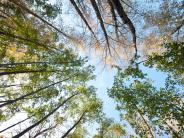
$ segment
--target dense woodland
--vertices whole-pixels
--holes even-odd
[[[0,137],[15,138],[23,137],[28,138],[60,138],[160,138],[184,138],[184,40],[184,0],[0,0],[0,129]],[[88,63],[88,55],[97,58],[105,67],[116,71],[112,87],[107,89],[108,96],[116,102],[120,117],[129,127],[125,126],[122,122],[117,122],[105,115],[103,111],[103,102],[97,95],[97,90],[95,86],[90,86],[88,81],[95,80],[94,72],[95,66]],[[144,71],[142,67],[156,70],[166,75],[164,86],[160,86],[149,77]],[[92,128],[97,130],[93,133]],[[81,53],[86,53],[83,57]]]

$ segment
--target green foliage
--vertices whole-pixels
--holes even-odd
[[[146,66],[151,67],[155,67],[159,70],[173,74],[175,78],[181,79],[182,83],[184,83],[184,76],[183,78],[184,72],[184,61],[183,63],[184,55],[184,43],[182,42],[173,42],[171,43],[167,43],[163,45],[164,47],[164,51],[159,55],[155,53],[155,54],[148,56],[148,58],[145,64]]]
[[[54,21],[61,12],[61,3],[54,3],[47,0],[28,0],[24,1],[18,0],[5,0],[0,2],[0,104],[0,122],[4,123],[18,114],[23,112],[29,117],[29,121],[27,129],[23,128],[22,132],[16,135],[15,131],[11,132],[18,137],[28,132],[34,137],[39,135],[42,137],[54,137],[57,129],[61,127],[69,128],[68,131],[63,131],[62,134],[66,134],[69,138],[82,138],[87,136],[87,131],[84,126],[98,121],[99,125],[98,133],[93,138],[119,138],[126,135],[126,132],[122,126],[110,119],[104,117],[102,111],[102,101],[96,97],[96,89],[92,86],[88,86],[88,82],[96,77],[93,75],[94,67],[90,65],[86,65],[87,59],[79,56],[71,49],[64,45],[58,34],[53,28],[68,38],[67,35],[50,23]],[[164,44],[160,55],[158,52],[148,56],[145,65],[151,68],[155,67],[157,69],[169,73],[165,83],[165,87],[159,88],[155,87],[144,72],[139,67],[139,63],[135,63],[133,59],[130,65],[123,71],[119,68],[112,88],[108,90],[109,96],[117,102],[117,109],[121,112],[122,116],[134,129],[136,134],[142,137],[149,137],[160,136],[165,133],[174,137],[181,137],[184,133],[184,104],[183,100],[184,68],[184,42],[176,41]],[[84,3],[83,1],[76,1],[70,0],[71,3],[86,25],[94,37],[94,42],[88,40],[89,34],[80,39],[88,44],[95,43],[95,46],[101,53],[103,48],[110,51],[105,51],[105,58],[110,59],[110,64],[117,66],[111,63],[111,58],[118,59],[113,57],[117,53],[118,57],[122,50],[119,44],[123,41],[124,45],[132,43],[133,38],[136,60],[138,60],[136,43],[136,30],[131,20],[126,13],[128,11],[133,11],[131,6],[125,2],[116,1],[112,0],[104,3],[92,1]],[[183,25],[183,11],[181,2],[169,1],[159,2],[160,6],[160,11],[147,12],[144,16],[145,22],[150,27],[156,27],[157,33],[155,37],[165,38],[167,40],[178,40],[182,38],[178,36]],[[97,15],[100,25],[101,28],[91,28],[90,20],[94,20]],[[123,51],[129,51],[123,54],[132,52],[128,47],[124,47]],[[91,12],[96,14],[96,16],[87,16]],[[127,27],[131,32],[127,35],[123,35],[127,32]],[[106,11],[102,12],[104,7],[107,7]],[[75,30],[81,32],[81,28]],[[98,34],[94,32],[94,30],[98,30]],[[112,56],[108,57],[108,52]],[[132,39],[129,39],[131,33]],[[65,45],[68,42],[64,41]]]
[[[97,98],[95,93],[96,89],[92,86],[87,86],[87,81],[94,79],[93,70],[94,72],[94,67],[90,65],[85,65],[88,59],[79,56],[71,49],[67,48],[60,42],[56,38],[56,32],[55,32],[34,17],[27,18],[28,15],[14,5],[12,5],[11,16],[7,18],[0,18],[0,25],[1,27],[0,32],[2,35],[0,38],[0,46],[1,44],[0,52],[2,53],[0,59],[0,76],[1,82],[0,95],[4,95],[0,98],[1,102],[0,122],[4,123],[18,114],[22,112],[27,116],[31,117],[28,124],[30,128],[29,132],[34,131],[31,136],[38,135],[47,136],[52,137],[55,128],[64,127],[72,122],[75,123],[75,120],[84,113],[84,116],[76,126],[76,134],[80,127],[82,128],[85,123],[96,121],[102,110],[102,102]],[[48,3],[48,1],[32,0],[31,1],[27,1],[33,9],[48,18],[55,18],[58,13],[58,8]],[[15,13],[16,10],[20,10],[18,13]],[[12,131],[13,135],[17,134],[13,131]],[[8,7],[3,7],[4,9],[8,9]],[[25,130],[24,127],[21,131]],[[32,129],[31,126],[35,126]]]
[[[100,125],[98,129],[98,134],[94,135],[94,137],[92,138],[103,138],[101,137],[106,138],[119,138],[125,135],[126,133],[125,129],[119,124],[114,122],[112,119],[106,118],[103,115],[103,118],[101,118],[100,123]]]
[[[85,129],[86,128],[79,125],[74,131],[74,132],[69,135],[68,138],[84,138],[87,134],[87,130]]]
[[[182,135],[183,128],[184,124],[183,119],[184,108],[183,99],[182,101],[183,96],[182,89],[178,88],[174,82],[169,76],[167,79],[165,88],[161,88],[159,89],[153,86],[151,82],[148,78],[144,77],[144,79],[140,79],[135,76],[131,74],[125,70],[125,72],[119,71],[117,76],[115,78],[114,83],[112,88],[108,90],[109,96],[114,99],[117,103],[117,109],[122,112],[122,117],[130,123],[135,130],[136,133],[143,137],[148,137],[153,130],[157,133],[161,134],[159,132],[158,125],[160,129],[164,129],[165,133],[168,133],[168,130],[172,135],[172,131],[168,126],[168,122],[172,122],[171,124],[178,127],[178,135]],[[140,121],[139,123],[136,121]]]
[[[50,0],[26,0],[26,1],[31,7],[35,8],[37,13],[38,13],[40,12],[42,16],[45,16],[47,18],[51,18],[51,19],[56,17],[61,11],[60,7],[61,5],[56,4],[52,4],[48,1]]]

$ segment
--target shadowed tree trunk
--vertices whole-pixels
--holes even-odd
[[[141,117],[142,118],[145,125],[146,125],[149,132],[152,138],[154,138],[154,136],[152,132],[151,128],[147,121],[144,117],[141,110],[135,105],[136,108],[138,113]]]
[[[166,126],[167,126],[174,136],[176,138],[184,138],[180,136],[179,135],[175,130],[174,130],[172,126],[171,126],[165,121]]]
[[[20,36],[18,36],[14,34],[12,34],[3,30],[0,30],[0,35],[2,35],[15,39],[22,40],[23,41],[32,43],[43,47],[47,49],[48,51],[48,48],[45,44],[39,43],[37,39],[34,40],[34,39],[25,38]]]
[[[15,74],[13,75],[18,74],[31,73],[38,73],[39,71],[39,73],[43,72],[47,72],[45,69],[40,69],[42,70],[24,70],[20,71],[22,70],[16,71],[14,71],[10,72],[12,71],[8,72],[0,72],[0,76],[9,75]],[[47,71],[49,72],[51,71]]]
[[[16,86],[17,87],[21,87],[23,85],[21,84],[13,84],[11,85],[0,85],[0,88],[6,88]]]
[[[119,40],[118,29],[118,27],[116,15],[114,10],[113,3],[112,4],[111,0],[108,0],[108,4],[109,4],[112,16],[112,18],[114,21],[115,27],[115,31],[117,39]]]
[[[8,63],[0,64],[0,67],[6,67],[20,65],[30,65],[34,64],[32,65],[37,64],[39,65],[42,64],[40,65],[44,64],[45,65],[50,64],[60,64],[64,63],[62,64],[67,63],[73,63],[71,62],[67,62],[63,61],[61,62],[59,61],[58,63],[56,62],[43,62],[39,61],[41,62],[37,61],[39,62],[24,62],[12,63]]]
[[[0,64],[0,67],[6,67],[20,65],[25,65],[38,64],[50,64],[50,62],[20,62],[16,63],[8,63]]]

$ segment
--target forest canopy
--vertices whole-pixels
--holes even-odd
[[[184,32],[184,0],[159,0],[155,1],[129,0],[1,0],[0,3],[0,137],[10,137],[14,138],[25,137],[33,138],[40,137],[53,138],[57,137],[66,138],[118,138],[125,137],[152,138],[163,137],[184,138],[184,132]],[[99,61],[103,66],[116,72],[112,86],[108,86],[106,93],[117,105],[116,109],[120,114],[121,121],[107,116],[103,109],[103,104],[108,104],[100,98],[96,86],[89,84],[101,75],[99,74],[95,76],[95,68],[99,68],[98,65],[90,65],[89,59],[94,62]],[[155,79],[155,84],[149,74],[145,72],[145,68],[154,70],[162,73],[166,76],[162,86]],[[109,109],[113,112],[114,108],[109,105]]]

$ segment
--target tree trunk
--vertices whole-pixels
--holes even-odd
[[[0,131],[0,133],[1,133],[19,124],[29,119],[35,115],[31,115],[33,116],[28,117],[25,119],[14,124]]]
[[[36,64],[49,64],[49,62],[20,62],[16,63],[8,63],[0,64],[0,67],[6,67],[19,65],[23,65]]]
[[[55,128],[57,125],[56,123],[55,125],[45,129],[39,132],[34,136],[32,137],[35,138],[39,136],[39,135],[43,134],[43,133]]]
[[[81,11],[77,5],[74,0],[70,0],[71,4],[72,4],[79,15],[86,25],[96,39],[97,39],[92,29],[87,21]]]
[[[16,86],[17,87],[21,87],[21,84],[14,84],[10,85],[0,85],[0,88],[6,88]]]
[[[114,10],[113,3],[112,4],[111,0],[108,0],[108,4],[109,4],[112,16],[112,18],[114,21],[115,27],[115,31],[117,39],[119,40],[118,29],[118,27],[116,15]]]
[[[0,72],[0,76],[8,75],[17,74],[31,73],[45,72],[47,72],[45,69],[40,69],[42,70],[22,70],[14,71],[10,72],[12,71],[8,72]],[[51,71],[47,71],[49,72]]]
[[[35,39],[34,41],[34,39],[24,38],[20,36],[18,36],[14,34],[8,33],[10,32],[5,32],[4,30],[0,30],[0,34],[11,38],[18,39],[23,41],[32,43],[38,45],[39,45],[47,49],[48,49],[46,45],[38,42],[39,41]],[[4,32],[3,33],[3,31],[4,31]]]
[[[44,117],[40,120],[34,124],[24,130],[18,134],[12,137],[13,138],[19,138],[20,137],[32,129],[37,126],[44,121],[54,113],[62,106],[68,101],[72,98],[78,94],[79,93],[77,93],[73,95],[64,100],[61,104],[57,107]]]
[[[131,32],[133,40],[135,51],[135,58],[137,58],[137,53],[136,38],[136,31],[134,26],[132,22],[128,17],[125,11],[124,12],[124,8],[122,6],[120,1],[118,0],[111,0],[111,2],[112,2],[114,7],[117,11],[117,12],[125,25],[126,23],[129,28]]]
[[[149,132],[152,138],[154,138],[154,136],[152,132],[151,128],[148,123],[146,119],[144,117],[140,109],[135,105],[135,106],[137,110],[137,111],[143,120],[148,129]]]
[[[24,62],[10,63],[0,64],[0,67],[6,67],[20,65],[25,65],[38,64],[60,64],[69,63],[73,63],[71,62],[66,62],[64,61],[56,63],[58,62],[43,62],[39,61],[37,62]]]
[[[22,100],[26,97],[33,95],[41,91],[42,90],[43,90],[55,85],[67,80],[68,80],[72,77],[68,77],[68,78],[62,80],[55,83],[53,83],[44,87],[41,88],[37,90],[24,95],[12,100],[8,100],[10,101],[6,103],[0,105],[0,109],[1,108],[7,105],[12,104],[20,100]]]
[[[70,132],[78,125],[84,116],[86,112],[84,111],[83,113],[75,124],[60,138],[64,138],[67,137]]]
[[[165,123],[169,129],[176,138],[184,138],[180,136],[179,135],[169,124],[168,124],[165,120]]]

